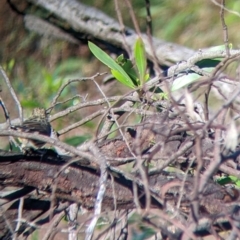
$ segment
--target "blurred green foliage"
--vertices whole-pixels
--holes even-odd
[[[148,227],[144,227],[146,226],[140,228],[141,232],[133,231],[133,233],[132,240],[143,240],[148,239],[154,235],[155,233],[153,229]]]
[[[83,136],[77,136],[69,138],[66,138],[65,141],[66,143],[72,146],[75,146],[76,147],[90,139],[91,137],[91,136],[87,134]]]
[[[76,51],[78,47],[74,47],[70,44],[59,41],[46,40],[31,32],[26,32],[22,23],[16,25],[12,28],[12,20],[9,16],[9,24],[7,21],[4,29],[9,29],[2,34],[0,54],[1,65],[5,66],[14,85],[17,89],[24,107],[33,107],[40,104],[46,106],[58,87],[67,78],[78,72],[80,76],[85,75],[80,72],[90,60],[89,56],[81,58],[81,53]],[[158,37],[164,40],[181,44],[195,49],[208,47],[223,44],[223,33],[220,19],[219,8],[210,1],[193,1],[181,0],[177,1],[169,0],[151,0],[151,8],[154,36]],[[237,49],[240,37],[237,33],[240,19],[236,14],[225,12],[225,18],[229,33],[229,40]],[[80,2],[97,8],[116,19],[114,1],[104,0],[84,0]],[[145,1],[133,0],[131,2],[141,29],[145,32],[146,26],[146,16]],[[233,11],[240,12],[240,5],[234,0],[230,0],[226,2],[226,7]],[[127,26],[133,26],[130,14],[122,14],[124,22]],[[120,4],[119,8],[123,13],[127,9],[126,4]],[[92,73],[96,67],[92,64]],[[10,46],[14,52],[8,51]],[[35,99],[37,95],[41,99]],[[16,19],[16,14],[12,18]],[[13,14],[8,8],[9,13]]]
[[[50,71],[47,67],[35,61],[29,57],[26,62],[26,66],[28,70],[29,80],[31,83],[31,85],[20,79],[13,83],[15,90],[18,92],[18,96],[24,108],[33,108],[39,106],[45,107],[47,108],[59,89],[61,85],[70,79],[78,78],[82,77],[81,70],[81,66],[83,65],[83,61],[78,58],[70,58],[56,65],[54,70]],[[64,99],[70,95],[77,94],[76,87],[70,85],[69,87],[64,90],[61,96]]]
[[[160,0],[162,1],[152,0],[151,5],[152,16],[154,31],[154,36],[155,36],[164,40],[175,42],[194,49],[202,48],[206,48],[211,46],[223,44],[223,32],[220,17],[220,8],[210,1],[193,1],[181,0],[177,1],[171,0]],[[237,27],[239,23],[240,19],[236,14],[225,12],[225,20],[228,27],[229,35],[229,41],[236,47],[239,42],[240,36],[236,36]],[[234,0],[226,1],[226,8],[240,13],[240,4]],[[146,16],[146,11],[144,7],[138,11],[138,15],[142,17]]]
[[[5,1],[0,1],[0,23],[2,23],[0,29],[0,64],[4,67],[23,106],[25,111],[37,106],[48,107],[60,86],[69,79],[78,78],[84,76],[91,76],[97,72],[101,72],[102,65],[91,56],[87,47],[83,45],[79,46],[57,40],[50,39],[46,39],[32,32],[28,32],[24,27],[22,16],[18,15],[11,10]],[[223,31],[219,14],[220,8],[208,0],[203,1],[171,0],[150,0],[151,7],[153,30],[153,35],[163,40],[174,42],[194,49],[205,48],[223,44]],[[230,12],[225,12],[225,20],[228,27],[229,37],[229,42],[233,44],[234,48],[239,48],[240,36],[238,33],[240,19],[238,15]],[[81,2],[97,8],[113,18],[117,18],[115,10],[114,1],[104,0],[81,0]],[[91,92],[96,90],[87,86],[88,83],[74,84],[66,88],[62,94],[60,101],[68,99],[79,93],[87,95],[91,96]],[[146,31],[146,14],[145,1],[133,0],[131,2],[139,24],[142,31]],[[130,14],[123,14],[129,11],[125,3],[119,5],[125,25],[133,28],[133,26]],[[240,5],[238,1],[234,0],[227,0],[226,7],[232,11],[240,12]],[[2,97],[6,102],[6,106],[13,106],[9,96],[9,92],[3,90]],[[73,104],[75,100],[71,100],[60,107],[65,108]],[[16,115],[16,109],[11,108],[11,116]],[[79,116],[75,116],[77,120],[82,118],[80,110]],[[97,97],[94,92],[92,96]]]
[[[143,220],[141,215],[135,212],[136,213],[132,214],[128,220],[128,222],[132,229],[132,238],[130,239],[137,240],[142,240],[147,239],[154,235],[155,233],[155,231],[146,224],[144,224]]]

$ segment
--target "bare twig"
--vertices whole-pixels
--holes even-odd
[[[53,234],[53,230],[57,227],[60,222],[65,215],[64,211],[62,211],[51,223],[42,240],[49,240],[52,234]]]
[[[18,98],[6,74],[2,67],[0,65],[0,71],[7,86],[15,102],[19,113],[19,117],[22,124],[23,118],[23,114],[21,105],[19,100],[18,99]]]
[[[228,30],[227,26],[225,22],[224,16],[225,0],[222,0],[220,14],[222,26],[223,27],[224,39],[225,48],[227,55],[227,57],[230,57],[229,40],[228,37]]]
[[[92,160],[97,162],[95,158],[91,155],[82,151],[78,150],[78,149],[60,141],[56,139],[35,133],[28,133],[11,130],[3,130],[0,132],[0,136],[12,136],[30,139],[39,140],[50,144],[54,146],[57,146],[65,150],[74,155],[80,156],[87,159]]]
[[[14,240],[17,239],[17,231],[20,229],[21,223],[22,222],[18,221],[18,219],[22,219],[23,207],[24,202],[24,198],[22,196],[19,200],[18,212],[17,226],[16,224],[15,233]]]
[[[92,101],[76,104],[78,105],[73,106],[68,108],[63,111],[57,113],[50,117],[49,121],[53,121],[61,117],[63,117],[82,108],[101,105],[105,103],[106,103],[106,99],[100,99]],[[127,96],[127,95],[123,97],[119,96],[116,96],[107,98],[107,100],[110,102],[115,101],[117,102],[122,99],[124,100],[135,101],[139,101],[136,97],[132,96]]]
[[[223,8],[224,10],[237,16],[240,17],[240,13],[238,11],[234,11],[229,9],[225,7],[226,6],[221,4],[223,3],[220,3],[215,0],[211,0],[214,4],[218,6]]]
[[[100,164],[100,168],[101,172],[99,182],[99,189],[95,203],[94,210],[94,216],[86,231],[86,235],[85,239],[87,240],[91,240],[92,238],[93,232],[97,222],[98,218],[100,215],[102,208],[102,203],[103,199],[106,189],[106,184],[108,175],[107,170],[106,160],[105,157],[99,150],[96,146],[92,145],[90,149],[88,150],[92,151],[93,155],[98,158]]]
[[[84,81],[91,80],[98,76],[100,76],[106,73],[99,74],[101,73],[98,73],[93,76],[88,78],[76,79],[72,79],[70,80],[66,83],[65,83],[61,86],[49,107],[50,111],[49,114],[55,105],[56,105],[57,101],[57,100],[60,96],[65,88],[72,83]]]
[[[141,36],[141,33],[140,28],[135,15],[133,8],[129,0],[125,0],[125,4],[126,3],[129,10],[129,11],[132,21],[134,25],[134,27],[139,37]]]
[[[0,104],[4,112],[5,118],[8,125],[9,128],[11,126],[11,122],[8,111],[4,102],[0,96]],[[14,140],[10,135],[9,137],[9,142],[10,150],[12,150],[12,142],[14,142]]]
[[[153,43],[153,37],[152,20],[150,8],[150,2],[149,0],[145,0],[146,6],[147,15],[146,19],[147,27],[147,34],[153,57],[154,69],[155,70],[157,74],[155,75],[160,76],[162,76],[162,73],[158,63],[157,55],[156,54],[156,50]]]
[[[199,50],[198,52],[191,57],[186,61],[184,61],[178,64],[173,66],[168,69],[168,77],[173,76],[178,73],[184,70],[189,69],[195,65],[195,63],[196,63],[204,59],[210,59],[222,57],[223,58],[227,56],[227,54],[225,50],[223,52],[222,50],[216,51],[203,50]],[[237,57],[240,55],[240,51],[238,50],[230,50],[230,53],[231,57]]]
[[[125,31],[126,31],[122,17],[121,11],[120,11],[119,7],[118,0],[114,0],[115,10],[117,14],[118,20],[119,21],[121,34],[122,34],[124,47],[128,54],[130,59],[132,59],[132,52],[126,41]]]

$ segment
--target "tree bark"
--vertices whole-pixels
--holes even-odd
[[[55,15],[59,19],[69,26],[75,33],[75,38],[82,38],[82,33],[90,40],[96,39],[112,45],[113,47],[125,49],[124,39],[128,47],[132,50],[137,36],[136,32],[129,28],[125,29],[124,33],[122,33],[120,24],[116,20],[111,18],[99,10],[85,5],[77,1],[73,0],[28,0],[32,3],[42,8]],[[179,61],[186,60],[194,54],[194,51],[188,48],[172,43],[166,42],[160,39],[152,38],[152,48],[149,38],[146,34],[142,34],[142,36],[145,46],[148,58],[152,61],[154,57],[153,52],[153,48],[159,64],[169,66]],[[33,18],[25,19],[27,21],[33,23]],[[41,32],[41,30],[38,26],[39,32]]]

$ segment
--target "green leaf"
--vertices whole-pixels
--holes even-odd
[[[198,79],[202,76],[198,74],[193,72],[191,73],[186,74],[188,75],[183,75],[179,77],[175,80],[174,81],[172,86],[171,91],[175,91],[180,89],[198,80]],[[215,58],[211,59],[204,59],[196,63],[196,65],[204,71],[210,73],[214,70],[214,69],[222,60],[222,58]],[[221,50],[224,51],[225,49],[225,45],[218,45],[220,46],[215,46],[208,49],[208,51],[217,51]],[[229,48],[231,49],[232,48],[232,44],[229,44]],[[181,72],[180,75],[182,74]]]
[[[188,73],[190,74],[185,74],[182,76],[181,76],[174,80],[173,84],[172,85],[171,90],[172,92],[180,89],[192,83],[201,77],[199,74],[193,73]]]
[[[70,145],[75,146],[77,146],[85,142],[91,138],[91,136],[89,135],[86,135],[82,136],[76,136],[69,138],[65,139],[65,142]]]
[[[111,57],[98,47],[96,45],[89,41],[88,44],[89,47],[91,51],[95,56],[97,58],[104,64],[109,67],[112,71],[112,74],[114,71],[114,74],[113,74],[116,78],[118,80],[123,84],[131,88],[135,88],[135,87],[131,79],[121,66],[114,61]]]
[[[207,49],[207,51],[213,51],[211,52],[218,51],[225,51],[226,49],[225,45],[217,45],[219,46],[214,46]],[[215,58],[211,60],[216,60],[220,61],[224,58],[222,57],[218,58]],[[229,46],[229,50],[231,50],[233,46],[232,43],[229,43],[228,46]]]
[[[235,176],[229,175],[231,176],[222,177],[218,179],[217,178],[217,183],[221,185],[225,185],[230,183],[232,184],[236,184],[234,185],[238,188],[240,188],[240,179]]]
[[[13,68],[15,64],[15,59],[11,59],[8,64],[8,70],[12,71]]]
[[[214,46],[207,49],[209,51],[217,51],[222,50],[223,52],[226,48],[225,45],[217,45],[219,46]],[[230,44],[228,45],[230,50],[232,49],[232,43],[228,43]]]
[[[181,73],[178,75],[183,75],[175,79],[172,85],[171,90],[172,92],[180,89],[196,81],[200,78],[202,77],[202,76],[194,72],[193,72],[186,74]],[[205,67],[201,69],[207,73],[211,73],[214,69],[213,67]]]
[[[111,72],[114,77],[120,82],[125,85],[131,88],[135,88],[134,87],[131,83],[133,82],[130,82],[126,81],[125,76],[120,73],[120,72],[113,69],[111,69]]]
[[[134,84],[135,86],[139,86],[139,81],[135,70],[134,70],[132,62],[128,59],[124,58],[123,54],[121,54],[116,60],[116,61],[124,70],[129,76]]]
[[[222,177],[218,179],[217,178],[217,183],[221,185],[225,185],[231,183],[232,183],[232,182],[231,178],[227,176],[228,177]]]
[[[235,176],[231,176],[230,174],[229,178],[233,181],[231,182],[235,183],[235,184],[239,189],[240,185],[240,179]]]
[[[147,65],[145,49],[144,44],[141,38],[137,38],[136,43],[135,41],[134,52],[134,56],[137,68],[139,73],[139,77],[141,85],[142,87],[145,81],[146,69]]]
[[[147,73],[145,76],[145,82],[146,82],[150,79],[150,75]]]

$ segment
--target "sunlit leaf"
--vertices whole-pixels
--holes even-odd
[[[226,46],[224,45],[217,45],[219,46],[214,46],[207,49],[207,51],[215,52],[216,51],[225,51],[226,50]],[[233,46],[232,43],[229,43],[228,46],[229,46],[229,50],[231,50]],[[211,60],[216,60],[220,61],[224,58],[222,57],[223,58],[219,57],[221,58],[215,58]]]
[[[110,68],[114,74],[113,74],[116,78],[118,80],[125,85],[129,87],[134,88],[134,85],[131,79],[128,75],[123,69],[123,68],[116,63],[111,57],[98,47],[94,44],[92,42],[88,42],[88,45],[91,51],[95,56],[97,58],[104,64]],[[117,77],[115,76],[116,74],[117,76]]]
[[[146,74],[145,77],[145,82],[146,82],[150,79],[150,75],[148,74]]]
[[[172,92],[180,89],[187,86],[192,83],[195,82],[202,77],[202,76],[194,72],[193,72],[185,74],[182,73],[178,74],[182,76],[176,78],[173,83],[171,89]],[[206,67],[201,70],[204,71],[208,73],[210,73],[215,69],[212,67]]]
[[[234,184],[238,187],[240,187],[240,179],[235,176],[229,176],[229,177],[233,183],[236,183]]]
[[[209,51],[217,51],[222,50],[223,52],[226,48],[225,45],[217,45],[219,46],[214,46],[207,49]],[[230,50],[231,48],[232,50],[232,43],[231,43],[228,45]]]
[[[225,185],[230,183],[233,184],[239,188],[240,188],[240,179],[235,176],[229,175],[231,176],[228,176],[217,179],[217,183],[219,183],[221,185]]]
[[[120,82],[126,86],[131,87],[129,88],[134,88],[134,86],[132,82],[133,81],[126,81],[126,79],[124,75],[123,76],[121,72],[120,74],[120,72],[113,69],[111,69],[111,72],[114,77]]]
[[[168,93],[164,92],[160,93],[159,94],[159,98],[163,100],[168,100],[169,96],[168,98]]]
[[[138,77],[131,61],[128,59],[124,58],[123,54],[122,53],[116,60],[116,61],[124,70],[129,76],[133,82],[135,86],[139,86],[139,82]]]
[[[172,92],[180,89],[194,82],[201,77],[199,74],[193,73],[188,73],[190,74],[185,74],[175,79],[172,85],[171,90]]]
[[[134,56],[136,64],[139,73],[140,83],[141,81],[141,86],[143,85],[145,81],[146,69],[147,65],[145,49],[144,44],[141,38],[137,38],[137,39],[134,46]]]

